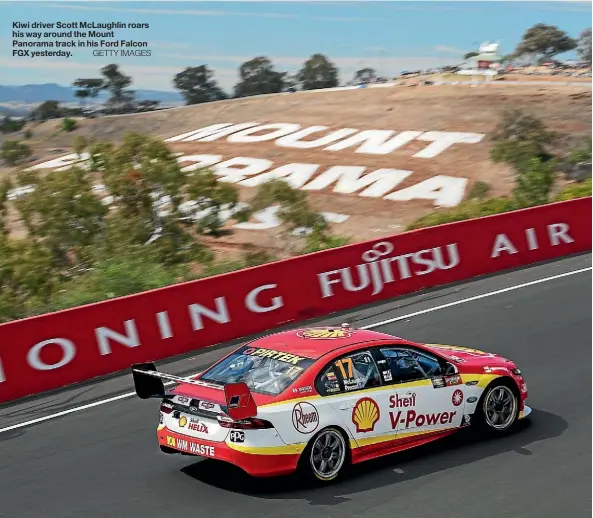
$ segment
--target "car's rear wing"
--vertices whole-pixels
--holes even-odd
[[[163,373],[158,371],[154,363],[148,362],[146,363],[132,364],[132,372],[134,383],[135,391],[138,397],[142,399],[157,398],[164,398],[166,394],[165,385],[163,380],[171,381],[175,383],[193,385],[203,387],[203,382],[170,374]],[[233,420],[242,420],[257,416],[257,406],[249,388],[245,382],[224,384],[224,391],[226,407],[226,412]]]

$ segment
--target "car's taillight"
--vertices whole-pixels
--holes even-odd
[[[169,403],[165,402],[162,402],[160,407],[160,411],[166,414],[170,414],[173,410],[173,405]]]
[[[271,422],[262,419],[253,418],[237,421],[225,416],[217,416],[218,421],[220,426],[224,428],[237,429],[269,429],[274,427]]]

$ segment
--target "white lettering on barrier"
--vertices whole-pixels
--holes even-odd
[[[45,340],[34,345],[27,353],[27,362],[34,370],[45,371],[57,369],[66,365],[72,361],[76,354],[76,349],[74,344],[72,341],[62,338],[54,338]],[[57,345],[61,348],[63,356],[61,360],[53,364],[48,364],[41,360],[41,352],[45,346],[50,345],[51,344]]]
[[[160,335],[162,339],[167,339],[173,337],[173,333],[171,329],[171,325],[167,311],[163,311],[156,314]]]
[[[557,223],[555,224],[551,224],[547,226],[549,239],[552,246],[556,246],[562,243],[568,244],[574,242],[574,239],[568,234],[569,226],[565,223]]]
[[[547,225],[547,233],[550,246],[556,246],[562,244],[569,244],[575,241],[568,233],[570,229],[569,225],[565,223],[555,223]],[[490,258],[498,257],[504,252],[511,255],[520,252],[515,245],[505,233],[501,233],[496,235],[490,256]],[[528,228],[524,230],[526,238],[527,246],[527,250],[537,250],[539,246],[536,233],[534,228]]]
[[[496,236],[492,252],[490,256],[491,258],[498,257],[502,252],[506,252],[510,254],[518,253],[518,251],[508,237],[503,233]]]
[[[319,168],[320,164],[296,163],[287,164],[268,171],[274,165],[271,160],[247,157],[235,157],[221,162],[222,155],[184,155],[176,157],[179,163],[194,162],[181,168],[183,172],[190,172],[205,167],[212,167],[219,181],[239,184],[246,187],[255,187],[273,179],[283,179],[295,188],[307,190],[323,190],[338,180],[332,192],[339,193],[354,193],[360,189],[364,189],[358,195],[364,197],[381,197],[393,201],[408,201],[416,199],[434,200],[434,206],[454,207],[460,203],[464,195],[467,179],[442,175],[429,178],[409,187],[383,196],[398,185],[413,172],[403,170],[382,168],[362,175],[367,168],[363,166],[332,166],[311,180]],[[34,166],[38,169],[44,169],[61,158]],[[67,160],[59,163],[65,165],[59,170],[64,170],[72,167]]]
[[[282,297],[278,296],[271,299],[271,306],[263,306],[259,305],[256,298],[262,291],[277,288],[277,284],[267,284],[258,287],[250,291],[245,298],[245,307],[254,313],[265,313],[276,310],[284,305]]]
[[[218,323],[223,324],[230,322],[230,318],[225,297],[218,297],[215,299],[216,311],[212,310],[200,304],[191,304],[188,308],[190,315],[193,330],[196,331],[203,329],[204,325],[203,324],[202,315],[203,315]]]
[[[460,258],[457,243],[448,244],[445,248],[448,256],[447,258],[441,246],[395,256],[387,257],[396,249],[392,243],[387,241],[377,243],[369,250],[360,255],[364,262],[355,266],[357,280],[349,267],[320,273],[318,277],[322,298],[326,298],[335,296],[332,285],[341,285],[347,291],[353,292],[363,290],[369,287],[373,288],[371,295],[375,295],[381,292],[386,284],[416,276],[426,275],[436,270],[447,270],[455,267],[460,264]],[[396,263],[395,272],[392,263]],[[413,267],[422,265],[422,269]]]
[[[6,380],[6,379],[1,358],[0,359],[0,383],[5,382]]]
[[[139,346],[140,342],[136,325],[135,320],[131,319],[124,322],[126,334],[122,334],[106,327],[100,327],[95,329],[95,333],[100,354],[103,355],[111,354],[111,348],[109,342],[111,340],[130,348]]]

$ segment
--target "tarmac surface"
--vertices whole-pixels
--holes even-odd
[[[231,467],[209,460],[160,454],[156,441],[158,401],[142,401],[131,395],[131,375],[112,377],[0,407],[0,518],[91,518],[180,517],[210,516],[234,518],[269,516],[276,518],[359,517],[363,518],[496,517],[578,518],[591,516],[591,377],[592,354],[591,255],[587,254],[434,290],[355,310],[321,322],[348,322],[354,327],[371,326],[375,329],[419,341],[462,345],[499,353],[516,361],[526,376],[533,413],[525,424],[507,438],[484,440],[465,432],[417,449],[361,464],[343,482],[320,488],[310,487],[294,477],[261,480],[249,478]],[[227,344],[160,365],[159,369],[178,374],[196,372],[230,350]],[[25,424],[37,418],[42,422]]]

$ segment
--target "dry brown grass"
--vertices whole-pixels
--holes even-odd
[[[556,131],[573,135],[591,135],[591,86],[539,86],[492,83],[483,86],[451,85],[362,89],[339,92],[288,94],[258,98],[249,98],[136,115],[81,120],[76,131],[66,134],[59,131],[60,121],[49,121],[31,128],[35,136],[29,141],[39,162],[68,152],[72,139],[80,134],[99,139],[119,140],[129,131],[145,132],[165,138],[217,123],[257,122],[262,123],[281,122],[298,123],[304,126],[325,125],[332,129],[344,128],[474,132],[487,134],[494,128],[504,110],[519,107],[533,113]],[[505,195],[512,189],[513,181],[509,168],[489,161],[490,144],[487,139],[478,144],[457,144],[433,159],[413,158],[413,154],[426,144],[413,143],[388,155],[381,156],[356,154],[352,149],[331,153],[318,150],[299,150],[277,147],[273,143],[245,144],[229,143],[222,139],[214,142],[177,143],[171,147],[179,151],[222,155],[226,158],[245,156],[271,159],[275,166],[293,162],[309,162],[323,165],[354,165],[367,166],[369,171],[382,167],[412,170],[413,174],[399,187],[404,187],[438,174],[470,178],[468,190],[477,179],[492,184],[492,196]],[[406,224],[433,209],[432,203],[423,201],[397,202],[324,192],[309,194],[315,209],[351,214],[349,221],[335,226],[336,232],[359,239],[392,234],[401,230]],[[275,232],[249,231],[243,230],[221,239],[219,243],[233,249],[237,243],[251,243],[257,246],[274,248]],[[248,199],[254,190],[241,188],[242,199]]]

